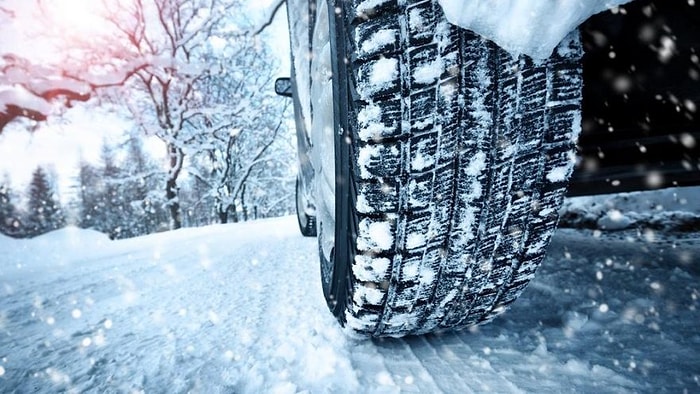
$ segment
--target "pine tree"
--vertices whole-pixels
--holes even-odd
[[[120,183],[123,175],[116,161],[115,154],[113,148],[107,144],[103,144],[101,155],[103,166],[101,177],[104,185],[102,197],[102,201],[104,208],[100,216],[101,221],[100,226],[103,232],[107,233],[111,239],[123,238],[122,233],[125,223],[125,219],[129,214],[124,198],[120,190]]]
[[[13,201],[12,191],[9,185],[9,181],[4,183],[6,184],[0,185],[0,232],[6,235],[15,236],[20,235],[20,223],[19,215]]]
[[[120,192],[126,204],[125,208],[129,211],[128,219],[123,231],[123,237],[131,237],[148,234],[156,231],[159,224],[159,204],[156,204],[151,196],[150,190],[159,189],[153,176],[157,171],[144,151],[142,141],[140,137],[132,135],[126,143],[126,158],[124,168],[126,180],[120,187]],[[168,214],[161,209],[160,216]]]
[[[33,236],[38,235],[61,228],[65,226],[65,219],[62,208],[58,199],[55,189],[52,185],[46,172],[42,167],[37,167],[33,173],[28,192],[29,199],[28,204],[28,211],[27,225],[28,235]]]
[[[104,208],[102,193],[103,186],[102,181],[99,176],[99,169],[85,161],[81,161],[78,178],[80,190],[79,194],[81,203],[79,227],[84,228],[91,228],[99,231],[99,227],[100,213]]]

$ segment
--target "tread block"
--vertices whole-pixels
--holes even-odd
[[[410,73],[410,86],[412,90],[419,89],[426,87],[431,87],[438,81],[444,72],[445,66],[444,61],[440,55],[438,49],[437,44],[433,43],[409,50],[408,58],[409,60],[408,68]]]
[[[412,175],[408,182],[408,207],[411,211],[415,211],[429,207],[431,198],[433,191],[433,185],[434,175],[431,173],[422,173],[424,174]]]
[[[356,208],[359,213],[367,214],[374,213],[395,213],[398,209],[399,186],[397,182],[386,181],[390,178],[385,178],[375,182],[365,182],[359,183],[358,188],[356,202]]]
[[[412,137],[409,143],[409,163],[410,173],[422,173],[434,169],[436,164],[437,154],[436,156],[439,140],[439,136],[435,133],[427,133],[418,136]]]
[[[385,13],[358,25],[354,31],[355,46],[357,47],[357,59],[364,60],[380,55],[380,54],[393,53],[399,50],[399,42],[400,27],[397,18],[393,15]]]
[[[401,173],[403,162],[403,144],[396,143],[394,144],[367,144],[359,147],[356,156],[356,161],[360,178],[366,180],[378,178],[393,177],[397,176]]]
[[[402,133],[401,124],[401,101],[398,97],[382,101],[381,107],[373,102],[367,103],[358,103],[358,114],[357,116],[358,124],[357,136],[361,142],[380,142],[385,139],[401,137]]]
[[[414,47],[433,41],[433,34],[436,25],[441,15],[435,12],[435,6],[433,2],[429,0],[427,1],[417,2],[408,5],[405,12],[405,16],[409,33],[409,46]]]
[[[400,73],[401,55],[396,55],[392,57],[381,57],[359,64],[355,77],[357,82],[357,92],[362,100],[369,101],[375,100],[398,93],[400,88]]]
[[[437,107],[435,99],[435,91],[432,89],[427,89],[410,94],[410,119],[413,121],[422,121],[429,117],[433,123],[437,113]]]
[[[358,224],[356,245],[358,250],[364,252],[377,253],[392,251],[395,249],[395,232],[396,224],[394,220],[388,219],[364,218]]]
[[[353,272],[357,280],[363,282],[372,282],[377,283],[388,282],[390,276],[391,260],[385,257],[374,256],[370,254],[360,254],[355,256],[355,259],[353,263]]]

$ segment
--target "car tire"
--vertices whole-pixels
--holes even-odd
[[[580,128],[581,78],[581,47],[577,34],[571,34],[546,61],[537,62],[525,56],[513,56],[491,42],[447,22],[437,1],[353,1],[329,3],[329,25],[333,72],[335,151],[335,218],[332,227],[319,216],[322,283],[328,306],[342,325],[359,334],[376,337],[413,335],[447,329],[460,329],[491,320],[516,299],[530,281],[543,258],[558,219],[558,214],[575,161],[575,143]],[[334,231],[333,250],[324,252],[322,233]]]

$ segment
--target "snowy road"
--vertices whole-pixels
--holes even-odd
[[[609,235],[577,230],[558,230],[539,275],[509,313],[476,330],[395,340],[359,341],[345,335],[326,309],[320,289],[315,240],[300,237],[293,218],[183,230],[112,243],[99,234],[83,230],[62,230],[31,240],[0,240],[0,392],[207,392],[241,393],[350,392],[540,392],[700,392],[700,233],[677,235],[626,232]]]

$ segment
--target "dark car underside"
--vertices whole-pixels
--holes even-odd
[[[700,6],[684,1],[657,0],[653,1],[635,1],[625,6],[623,12],[613,10],[594,16],[581,26],[585,52],[583,63],[584,76],[582,134],[579,140],[580,161],[569,188],[569,196],[598,194],[700,184],[700,124],[699,120],[700,86]]]

